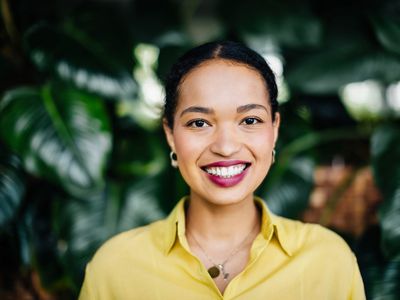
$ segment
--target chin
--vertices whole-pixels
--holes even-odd
[[[222,191],[213,192],[212,195],[203,195],[197,194],[197,197],[201,198],[204,201],[214,205],[222,206],[233,205],[246,201],[246,199],[253,199],[254,194],[252,193],[242,193],[238,191],[233,191],[235,190],[229,191],[224,190]]]

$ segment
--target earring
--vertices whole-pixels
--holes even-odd
[[[274,148],[272,151],[272,165],[275,161],[276,151]]]
[[[170,154],[171,166],[175,168],[177,168],[178,167],[177,156],[175,152],[171,151]]]

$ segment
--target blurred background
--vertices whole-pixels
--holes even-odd
[[[217,39],[229,39],[243,42],[264,56],[273,68],[279,83],[282,121],[276,162],[267,178],[257,192],[275,213],[288,217],[321,224],[334,230],[344,237],[357,256],[365,284],[368,299],[400,299],[400,0],[275,1],[261,0],[114,0],[1,0],[0,42],[0,299],[76,299],[82,282],[85,265],[99,246],[114,234],[164,217],[188,190],[177,171],[169,166],[169,151],[160,127],[160,114],[163,101],[163,80],[169,67],[184,51],[198,44]]]

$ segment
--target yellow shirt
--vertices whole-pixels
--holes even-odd
[[[149,225],[122,233],[111,239],[102,246],[87,266],[84,283],[80,295],[79,300],[122,299],[156,300],[199,299],[244,299],[248,300],[267,299],[288,300],[365,299],[363,284],[355,257],[345,242],[336,234],[318,225],[307,224],[272,215],[262,200],[255,198],[257,205],[262,208],[262,220],[261,231],[252,244],[249,261],[245,269],[230,282],[222,295],[203,265],[191,252],[185,237],[185,227],[184,198],[179,202],[168,218]]]

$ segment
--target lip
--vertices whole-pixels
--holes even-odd
[[[221,161],[215,162],[202,166],[201,168],[218,167],[228,167],[234,165],[243,164],[250,165],[250,162],[246,161],[238,160],[230,160],[228,161]]]
[[[229,188],[227,187],[232,187],[238,184],[243,180],[246,175],[251,164],[250,162],[238,160],[232,160],[230,161],[222,161],[216,162],[206,165],[202,167],[203,171],[205,172],[208,179],[213,183],[220,187]],[[238,174],[232,177],[226,178],[225,178],[210,174],[205,171],[205,168],[212,167],[228,167],[233,165],[237,165],[240,164],[245,164],[246,166],[242,173]]]

